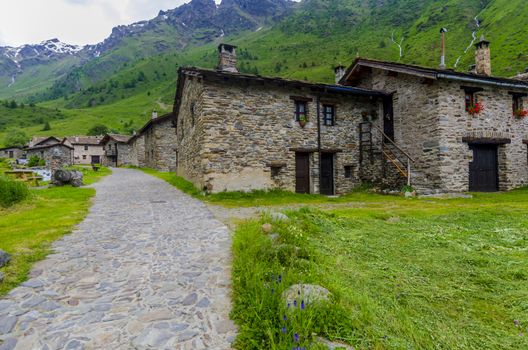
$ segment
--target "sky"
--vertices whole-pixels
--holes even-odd
[[[48,39],[57,38],[66,43],[79,45],[94,44],[100,42],[110,35],[112,28],[121,24],[129,24],[142,20],[154,18],[160,10],[173,9],[190,0],[0,0],[0,46],[19,46],[25,44],[34,44]]]

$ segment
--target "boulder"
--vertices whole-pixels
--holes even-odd
[[[52,178],[52,185],[58,186],[62,186],[70,184],[74,187],[79,187],[83,185],[83,173],[79,171],[73,170],[67,170],[59,169],[54,172]]]
[[[11,258],[11,256],[7,253],[4,251],[0,249],[0,267],[2,267],[8,264]]]
[[[349,350],[354,350],[354,347],[348,345],[340,342],[333,342],[327,339],[321,337],[317,337],[317,342],[321,344],[326,346],[329,350],[342,350],[340,349]]]
[[[288,221],[289,219],[290,218],[286,215],[282,213],[278,212],[272,212],[270,215],[273,220],[278,221]]]
[[[307,304],[328,301],[331,295],[331,293],[325,288],[318,285],[304,284],[296,284],[291,286],[283,292],[282,297],[284,301],[288,304],[293,305],[295,300],[299,303],[303,301]]]
[[[273,229],[273,226],[271,224],[267,223],[265,224],[263,224],[262,227],[263,232],[267,234],[271,234]]]

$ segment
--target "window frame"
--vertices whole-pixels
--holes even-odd
[[[351,165],[345,165],[344,168],[344,177],[345,179],[349,179],[353,178],[353,166]]]
[[[520,110],[524,110],[524,100],[528,95],[528,94],[524,93],[516,92],[509,92],[509,93],[512,97],[512,112],[515,114],[516,111]]]
[[[475,106],[479,101],[477,93],[483,91],[484,89],[483,88],[467,86],[461,86],[461,89],[463,89],[465,94],[464,96],[465,108],[465,112],[469,112],[470,108]]]
[[[336,108],[335,104],[327,103],[323,103],[322,106],[323,121],[323,125],[328,126],[335,126],[336,120]],[[327,108],[331,108],[331,117],[329,118],[328,119]]]
[[[88,145],[84,145],[84,150],[87,151],[89,150],[89,146]]]
[[[301,115],[304,115],[305,119],[308,120],[308,101],[300,100],[294,100],[294,105],[295,109],[294,113],[295,121],[298,122],[301,120]],[[301,112],[301,106],[303,106],[305,110]]]

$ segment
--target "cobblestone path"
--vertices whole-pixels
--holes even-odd
[[[91,212],[74,232],[54,244],[55,253],[36,265],[31,273],[31,278],[0,301],[0,349],[220,349],[229,349],[235,335],[235,328],[228,316],[230,305],[230,283],[229,268],[230,236],[227,228],[213,217],[202,203],[183,194],[165,182],[135,170],[115,169],[114,173],[96,185],[97,193]]]

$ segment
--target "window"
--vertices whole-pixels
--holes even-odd
[[[352,178],[352,166],[345,166],[344,169],[344,174],[345,178]]]
[[[474,92],[470,91],[466,91],[465,96],[465,108],[466,112],[469,112],[470,108],[472,108],[478,101],[477,97]]]
[[[334,105],[324,104],[323,107],[323,121],[324,125],[328,126],[332,126],[335,125],[335,107]]]
[[[307,102],[305,101],[295,101],[295,121],[307,120]]]
[[[84,147],[85,152],[86,151],[88,151],[88,147],[89,148],[86,144]]]
[[[281,167],[276,166],[272,166],[271,169],[271,177],[274,178],[278,177],[280,175]]]
[[[82,156],[83,160],[86,160],[88,158],[86,157],[88,156],[84,155]]]
[[[512,108],[514,113],[521,111],[524,109],[523,99],[523,95],[521,94],[513,94],[512,99]]]

